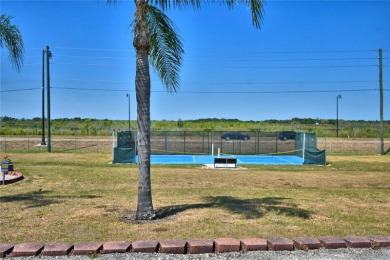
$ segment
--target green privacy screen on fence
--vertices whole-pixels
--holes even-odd
[[[314,133],[296,133],[295,145],[296,155],[302,158],[304,164],[321,164],[325,165],[326,163],[326,154],[325,150],[319,150],[317,147],[317,135]]]
[[[136,163],[136,133],[134,132],[128,131],[124,131],[122,132],[118,132],[117,135],[117,147],[113,147],[113,163]]]

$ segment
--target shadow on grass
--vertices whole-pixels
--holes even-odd
[[[39,191],[26,192],[26,193],[7,196],[0,196],[1,203],[18,203],[22,204],[27,208],[32,208],[48,206],[47,205],[64,203],[66,199],[89,199],[98,198],[102,196],[90,195],[66,196],[50,195],[51,191],[47,191],[37,190]]]
[[[307,219],[310,217],[310,211],[304,209],[300,209],[296,204],[288,202],[289,198],[276,197],[272,197],[249,199],[241,199],[229,196],[209,196],[204,198],[207,203],[193,204],[179,205],[163,207],[156,210],[156,219],[161,219],[168,218],[190,209],[215,208],[222,208],[234,214],[238,214],[242,216],[246,219],[255,219],[260,218],[267,214],[272,212],[279,215],[283,215]]]
[[[228,196],[221,196],[211,197],[211,196],[204,199],[210,203],[216,206],[214,207],[219,207],[223,208],[232,213],[242,215],[246,219],[254,219],[263,217],[266,214],[272,212],[278,215],[283,215],[302,218],[307,220],[310,216],[310,212],[308,210],[300,209],[295,203],[288,202],[289,198],[276,197],[272,197],[249,199],[241,199]]]
[[[206,203],[202,204],[194,204],[178,205],[162,207],[155,210],[155,215],[156,213],[155,219],[164,219],[169,218],[187,210],[195,209],[199,209],[213,207],[213,205],[209,203]]]

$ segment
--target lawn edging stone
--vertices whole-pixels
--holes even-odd
[[[260,251],[267,250],[268,248],[268,243],[266,239],[258,238],[247,238],[245,239],[241,239],[241,251],[245,252],[252,251]]]
[[[345,242],[346,240],[347,247],[352,248],[370,248],[371,246],[371,241],[366,237],[350,236],[352,237],[344,237]]]
[[[210,239],[193,239],[187,241],[187,253],[190,254],[199,254],[210,253],[214,253],[214,241]]]
[[[44,247],[44,245],[43,244],[32,242],[34,243],[24,243],[15,245],[12,252],[12,257],[29,256],[36,256],[40,254]]]
[[[42,255],[47,256],[62,256],[69,255],[73,249],[74,246],[72,244],[66,243],[52,243],[45,245],[43,251],[42,250]]]
[[[268,239],[268,249],[272,251],[290,251],[294,250],[294,245],[292,240],[291,239],[283,238],[272,238]]]
[[[80,243],[74,244],[73,256],[74,255],[81,255],[96,254],[100,253],[101,249],[103,248],[103,244],[99,243],[91,242],[87,242],[85,243]]]
[[[390,247],[390,237],[380,236],[369,236],[368,239],[370,239],[372,244],[372,247],[375,248],[383,248]]]
[[[321,247],[321,243],[320,242],[317,238],[307,237],[300,237],[293,239],[293,242],[295,249],[301,250],[305,250],[306,251],[312,249],[318,249]]]
[[[176,240],[164,240],[159,242],[159,251],[160,253],[177,254],[185,254],[186,252],[186,241]]]
[[[131,247],[131,243],[123,241],[113,241],[111,242],[103,243],[103,247],[101,252],[104,254],[117,253],[125,253],[130,251]]]
[[[346,241],[338,237],[321,237],[319,238],[318,238],[320,242],[322,247],[326,249],[336,249],[345,248],[347,247],[346,242]]]
[[[4,243],[0,243],[0,258],[4,258],[9,254],[11,253],[14,247],[14,245],[12,244]]]
[[[237,239],[231,238],[219,238],[214,240],[215,253],[220,253],[235,252],[239,252],[240,250],[241,245],[241,241]]]
[[[158,250],[158,246],[159,242],[155,240],[139,240],[141,241],[136,241],[131,244],[131,252],[150,253],[156,253]]]

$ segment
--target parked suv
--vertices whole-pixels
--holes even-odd
[[[238,140],[242,140],[246,141],[250,139],[251,138],[247,135],[243,134],[239,132],[226,132],[228,133],[223,133],[221,136],[221,138],[228,141],[228,140],[232,140],[234,139]]]
[[[278,139],[282,141],[291,140],[295,140],[296,136],[296,132],[292,131],[282,131],[284,132],[279,132],[278,137]]]

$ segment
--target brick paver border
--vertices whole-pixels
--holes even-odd
[[[233,252],[240,252],[266,250],[310,250],[322,248],[326,249],[349,248],[371,248],[375,249],[382,248],[386,248],[390,249],[390,236],[375,236],[361,237],[351,236],[342,238],[336,237],[322,237],[318,238],[306,237],[301,237],[293,239],[281,238],[272,238],[268,239],[256,238],[237,239],[231,238],[220,238],[212,240],[208,239],[176,240],[163,240],[159,241],[153,240],[147,240],[131,242],[124,241],[120,242],[92,243],[94,242],[73,244],[67,243],[52,243],[45,245],[38,243],[24,243],[15,245],[7,243],[0,243],[0,258],[4,258],[7,256],[32,256],[47,255],[54,256],[69,255],[92,254],[117,253],[129,253],[133,252],[150,253],[191,254]]]

